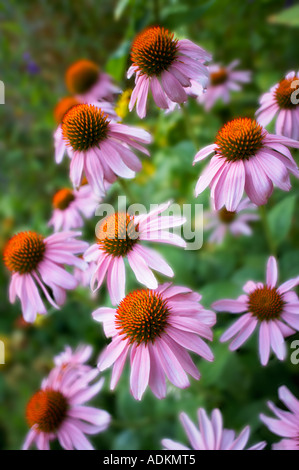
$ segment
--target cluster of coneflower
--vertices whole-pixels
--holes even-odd
[[[30,230],[16,234],[8,242],[4,251],[4,263],[11,273],[9,296],[11,303],[19,297],[26,322],[34,322],[37,314],[46,314],[45,300],[57,309],[65,303],[67,290],[75,289],[80,282],[88,283],[94,293],[105,280],[113,308],[102,306],[92,313],[93,319],[102,323],[105,335],[113,339],[100,355],[97,371],[86,365],[91,352],[87,347],[76,351],[67,350],[56,359],[55,367],[28,404],[26,415],[30,429],[23,448],[35,443],[39,449],[48,449],[50,441],[57,438],[64,449],[88,449],[93,448],[84,435],[102,431],[109,425],[110,417],[106,412],[81,405],[100,391],[102,380],[90,385],[99,372],[112,367],[110,389],[116,388],[128,356],[130,360],[130,391],[135,399],[141,400],[148,385],[157,398],[162,399],[167,395],[167,381],[180,388],[189,387],[189,376],[196,380],[201,377],[192,356],[197,355],[208,361],[215,360],[207,341],[213,340],[212,328],[216,322],[216,313],[200,305],[201,295],[187,287],[168,283],[158,284],[153,270],[169,278],[175,277],[173,270],[158,252],[147,246],[147,242],[168,243],[183,248],[187,245],[182,238],[168,230],[186,223],[182,216],[161,215],[169,208],[170,202],[163,203],[149,213],[135,216],[123,211],[107,216],[101,221],[95,242],[91,246],[79,239],[84,219],[92,216],[109,188],[119,178],[133,179],[142,166],[136,152],[150,155],[146,146],[151,143],[151,135],[141,128],[123,124],[115,109],[113,100],[120,91],[108,75],[100,71],[96,64],[88,60],[80,60],[71,66],[66,73],[66,82],[70,95],[59,102],[55,110],[57,128],[54,134],[55,160],[59,164],[65,155],[69,158],[70,186],[60,189],[53,197],[53,214],[49,223],[55,232],[47,237]],[[299,148],[299,107],[293,98],[296,74],[291,72],[261,98],[261,105],[256,118],[240,117],[226,123],[217,133],[214,143],[196,152],[194,164],[213,155],[194,188],[196,196],[210,186],[211,194],[212,221],[210,227],[215,229],[214,240],[221,241],[228,225],[232,233],[251,233],[247,223],[257,217],[251,212],[257,206],[265,205],[275,187],[288,192],[291,188],[290,174],[299,177],[299,171],[289,148]],[[128,71],[128,78],[135,76],[135,85],[129,101],[129,111],[135,107],[141,119],[146,117],[148,96],[151,91],[155,105],[169,113],[190,99],[195,99],[209,110],[219,98],[228,103],[230,91],[240,89],[240,84],[250,81],[250,72],[234,70],[238,63],[233,62],[228,66],[206,65],[212,58],[208,52],[187,39],[179,40],[166,29],[157,26],[148,28],[136,36],[131,49],[132,64]],[[276,258],[269,256],[265,283],[249,281],[244,285],[244,293],[236,300],[219,300],[210,307],[214,310],[240,314],[237,320],[221,337],[219,341],[230,341],[230,350],[238,349],[258,327],[259,331],[259,354],[262,365],[267,365],[271,349],[280,361],[286,358],[285,338],[299,330],[299,300],[293,289],[299,284],[299,276],[277,286],[278,272]],[[245,449],[249,436],[249,427],[245,428],[237,438],[232,430],[223,429],[221,412],[214,409],[210,420],[204,409],[199,409],[199,430],[183,412],[181,419],[193,449]],[[261,417],[272,431],[287,438],[276,447],[296,447],[299,430],[299,402],[282,386],[281,398],[292,411],[288,415],[270,405],[279,420]],[[127,263],[143,288],[126,293],[126,267]],[[162,446],[169,449],[185,449],[182,444],[165,439]],[[264,127],[276,116],[276,134],[270,134]],[[262,449],[267,444],[259,443],[251,449]],[[75,268],[72,273],[66,266]]]

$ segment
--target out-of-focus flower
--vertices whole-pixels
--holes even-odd
[[[67,231],[51,235],[46,238],[36,232],[30,231],[17,233],[9,240],[5,247],[3,257],[5,265],[12,273],[9,291],[9,298],[11,303],[15,303],[16,297],[20,298],[24,320],[30,323],[35,321],[37,313],[42,314],[46,314],[46,309],[40,293],[42,293],[51,305],[58,309],[65,301],[67,290],[76,288],[77,282],[73,275],[66,270],[63,265],[76,266],[82,269],[86,269],[86,263],[75,255],[84,252],[88,246],[86,242],[75,239],[82,233]]]
[[[276,418],[272,418],[261,414],[260,418],[269,429],[273,433],[284,438],[277,443],[272,445],[272,450],[298,450],[299,420],[299,401],[289,390],[286,386],[281,386],[278,390],[279,397],[289,411],[282,410],[278,408],[270,401],[267,402],[270,409],[276,416]]]
[[[96,101],[113,101],[115,94],[120,93],[121,90],[113,84],[111,77],[107,74],[101,71],[99,66],[91,60],[82,59],[73,63],[67,70],[65,76],[65,80],[68,91],[72,94],[78,97],[79,101],[88,103]]]
[[[27,72],[31,75],[36,75],[40,73],[40,68],[37,63],[33,60],[30,53],[29,52],[25,52],[23,55],[23,58],[26,64]]]
[[[53,207],[53,214],[48,224],[53,227],[55,232],[62,230],[76,229],[83,226],[84,222],[82,216],[87,219],[92,217],[95,213],[96,208],[100,202],[101,198],[97,198],[89,185],[82,185],[78,190],[67,188],[60,189],[54,196],[52,201]]]
[[[225,299],[214,302],[212,306],[216,311],[225,311],[233,314],[242,313],[239,319],[221,336],[220,341],[223,342],[233,339],[230,344],[229,349],[233,351],[239,348],[253,333],[257,326],[259,329],[259,352],[261,364],[265,366],[268,362],[271,348],[279,360],[284,360],[286,356],[286,348],[284,338],[290,336],[299,330],[299,300],[297,295],[292,289],[299,284],[299,276],[293,279],[288,280],[278,287],[276,287],[278,274],[277,261],[272,255],[268,260],[266,278],[266,284],[249,281],[244,285],[243,289],[245,293],[235,300]]]
[[[103,378],[92,384],[90,383],[99,375],[98,370],[92,369],[78,375],[77,367],[71,365],[64,367],[55,367],[43,381],[40,390],[33,395],[26,408],[26,417],[30,429],[23,445],[23,450],[27,450],[34,443],[39,450],[50,450],[50,442],[57,439],[64,450],[93,450],[93,447],[85,435],[98,433],[107,429],[110,423],[110,416],[106,411],[82,405],[101,391],[103,383]]]
[[[138,281],[150,289],[155,289],[159,286],[151,269],[173,278],[174,273],[161,255],[154,250],[142,245],[142,241],[150,241],[164,243],[185,247],[186,243],[179,235],[169,232],[169,228],[181,226],[186,220],[180,216],[159,216],[172,204],[168,202],[160,205],[148,213],[137,216],[130,215],[125,212],[121,212],[110,214],[102,220],[97,230],[97,243],[93,244],[83,255],[86,262],[94,261],[98,264],[91,280],[92,291],[98,289],[102,284],[107,273],[107,286],[112,304],[117,305],[125,295],[125,285],[126,279],[124,258],[126,258]]]
[[[80,374],[86,373],[92,369],[92,367],[85,363],[90,359],[93,351],[92,346],[88,345],[80,345],[73,351],[70,346],[65,346],[64,351],[60,353],[54,357],[54,362],[55,366],[64,369],[70,366]]]
[[[196,185],[195,192],[196,197],[210,185],[211,191],[211,197],[214,201],[215,211],[224,206],[231,212],[235,211],[242,198],[244,190],[252,202],[258,206],[266,204],[273,191],[273,184],[285,191],[289,191],[291,187],[289,173],[293,173],[299,179],[299,172],[296,163],[287,147],[299,148],[299,143],[286,137],[270,134],[255,120],[247,118],[237,118],[227,123],[219,130],[214,143],[205,147],[195,155],[194,164],[204,159],[213,152],[215,153],[206,169],[202,173]]]
[[[103,322],[104,330],[107,337],[112,337],[112,341],[100,356],[98,366],[100,370],[104,370],[113,365],[110,389],[114,389],[121,375],[127,356],[130,355],[131,363],[130,390],[135,399],[140,400],[148,385],[156,397],[162,400],[166,395],[166,384],[165,375],[171,383],[180,388],[185,388],[189,386],[189,381],[187,373],[196,379],[201,377],[187,350],[194,352],[208,361],[213,361],[213,353],[201,337],[212,341],[212,332],[211,328],[215,323],[215,313],[205,309],[198,303],[202,296],[187,288],[164,283],[155,290],[144,289],[130,293],[122,300],[116,310],[109,308],[100,308],[93,312],[93,317],[96,321]]]
[[[293,70],[285,76],[285,78],[271,88],[270,91],[262,95],[260,99],[260,107],[256,113],[258,122],[260,122],[262,126],[267,126],[276,117],[275,126],[275,130],[277,134],[282,135],[295,140],[299,140],[299,70],[296,74]]]
[[[127,115],[129,111],[128,112],[128,107],[130,99],[132,93],[132,89],[126,89],[120,96],[117,101],[115,107],[115,111],[117,115],[118,116],[122,119],[124,119]]]
[[[59,101],[56,105],[53,112],[55,121],[56,121],[57,125],[61,124],[65,115],[72,107],[77,105],[81,102],[76,98],[72,96],[66,96],[59,100]]]
[[[174,38],[174,34],[163,28],[158,26],[148,28],[137,35],[132,45],[131,54],[132,64],[128,71],[128,79],[135,73],[135,87],[132,93],[129,108],[131,112],[136,103],[137,114],[140,118],[144,118],[146,114],[146,106],[149,89],[151,89],[154,101],[158,107],[166,110],[178,103],[186,102],[188,97],[186,90],[191,87],[191,78],[201,85],[204,89],[208,82],[209,72],[204,62],[211,60],[211,55],[199,46],[187,39],[181,40]]]
[[[58,128],[55,134],[55,156],[57,164],[61,161],[66,150],[71,159],[70,170],[70,178],[75,188],[80,186],[83,170],[88,182],[97,196],[101,197],[106,189],[106,183],[113,183],[117,176],[125,178],[133,178],[136,171],[140,171],[142,164],[129,147],[132,147],[148,155],[150,154],[143,145],[151,142],[151,135],[140,128],[129,126],[109,120],[109,115],[105,113],[103,109],[93,104],[80,104],[71,108],[64,117],[62,124]]]
[[[204,218],[205,222],[204,227],[205,230],[211,230],[211,233],[209,237],[209,242],[220,244],[222,243],[227,233],[229,232],[235,237],[242,234],[249,236],[252,232],[251,228],[248,224],[248,222],[259,220],[259,215],[255,212],[256,206],[251,203],[249,199],[246,196],[239,204],[234,212],[230,212],[224,207],[218,211],[212,210],[204,212]]]
[[[77,279],[79,285],[83,287],[90,287],[91,280],[97,266],[95,262],[86,263],[88,264],[88,266],[84,271],[78,268],[75,268],[73,272],[74,277]],[[96,292],[91,292],[91,296],[94,297],[96,296]]]
[[[211,414],[211,418],[209,418],[206,412],[203,408],[198,408],[198,427],[191,421],[187,414],[182,412],[180,415],[180,419],[190,443],[191,449],[198,450],[261,450],[266,446],[266,442],[261,442],[247,449],[245,447],[248,441],[250,434],[250,427],[247,425],[237,437],[234,430],[223,429],[223,422],[222,415],[219,409],[214,409]],[[178,442],[176,442],[170,439],[163,439],[162,442],[164,449],[173,450],[190,450],[190,448]]]
[[[201,89],[197,99],[199,103],[204,104],[204,106],[207,111],[211,109],[218,100],[222,100],[224,103],[228,103],[230,99],[230,95],[232,91],[240,91],[241,89],[240,83],[246,83],[250,82],[251,76],[251,71],[238,71],[234,70],[240,61],[236,60],[226,67],[216,64],[211,65],[208,67],[210,75],[209,85],[203,94]],[[196,97],[198,94],[198,85],[196,82],[193,88],[192,85],[188,94],[194,95]]]

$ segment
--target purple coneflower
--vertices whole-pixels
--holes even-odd
[[[262,126],[267,126],[276,117],[275,126],[276,133],[295,140],[299,140],[299,87],[299,70],[296,74],[293,70],[285,76],[282,80],[271,88],[269,92],[261,96],[260,103],[260,107],[256,113],[258,122],[260,122]]]
[[[217,409],[214,409],[211,414],[211,418],[208,417],[206,411],[202,408],[198,408],[198,417],[199,427],[195,426],[186,413],[180,413],[180,419],[190,443],[191,449],[180,443],[169,439],[163,439],[162,442],[164,449],[173,450],[250,450],[261,450],[266,446],[266,442],[261,442],[247,449],[245,447],[248,441],[250,434],[250,427],[247,425],[237,437],[234,430],[223,429],[223,421],[221,412]]]
[[[132,93],[129,108],[131,112],[136,102],[137,113],[140,118],[144,118],[146,114],[146,107],[149,90],[150,88],[157,107],[167,110],[176,103],[183,103],[187,101],[188,96],[186,91],[191,85],[191,78],[205,88],[207,84],[209,73],[207,67],[203,64],[207,61],[212,60],[210,54],[200,47],[187,39],[181,40],[174,38],[174,35],[164,28],[158,27],[150,27],[138,34],[133,43],[131,51],[131,56],[132,64],[128,71],[128,79],[135,73],[135,87]]]
[[[259,215],[255,213],[256,207],[246,196],[238,206],[235,211],[231,212],[224,207],[217,211],[213,209],[204,212],[204,230],[210,230],[211,232],[208,239],[211,243],[221,244],[229,231],[234,237],[241,235],[251,236],[252,230],[248,223],[259,219]]]
[[[277,443],[272,445],[272,450],[298,450],[299,422],[299,401],[289,390],[286,386],[281,386],[278,391],[279,397],[289,411],[282,410],[278,408],[270,401],[268,403],[269,408],[276,416],[276,418],[272,418],[261,414],[260,417],[263,422],[269,429],[273,433],[284,438]]]
[[[202,296],[187,288],[178,286],[173,286],[169,283],[161,285],[155,290],[144,289],[135,291],[127,295],[120,303],[116,309],[102,307],[93,312],[93,318],[97,321],[102,322],[106,336],[113,339],[100,356],[98,366],[101,371],[113,366],[110,389],[114,389],[121,375],[126,359],[130,357],[131,366],[130,383],[131,394],[139,401],[148,385],[156,397],[162,399],[167,395],[165,375],[174,386],[184,389],[190,385],[187,374],[198,380],[200,375],[187,350],[191,351],[209,361],[213,361],[213,353],[201,337],[212,341],[212,332],[211,328],[215,323],[215,313],[205,309],[198,303]]]
[[[110,120],[108,115],[97,105],[84,103],[74,106],[65,114],[61,126],[55,132],[56,162],[60,162],[66,150],[71,159],[70,168],[70,178],[75,188],[79,187],[84,172],[87,180],[95,193],[100,197],[106,190],[106,182],[113,183],[117,176],[125,178],[133,178],[136,171],[140,171],[142,167],[141,163],[129,147],[137,149],[149,156],[149,152],[143,145],[151,142],[151,135],[140,128],[129,126]]]
[[[87,243],[76,239],[82,233],[78,232],[67,231],[54,234],[46,238],[36,232],[29,231],[16,234],[9,240],[5,247],[3,256],[5,265],[12,273],[9,291],[9,299],[13,304],[18,296],[22,306],[22,310],[25,321],[31,323],[35,321],[37,314],[47,314],[41,292],[51,305],[57,309],[65,302],[66,290],[76,289],[78,283],[74,276],[65,269],[64,265],[75,266],[82,269],[86,269],[86,263],[76,255],[86,250]]]
[[[266,284],[249,281],[244,285],[243,289],[245,293],[235,300],[225,299],[214,302],[211,307],[218,311],[225,311],[235,314],[241,313],[240,318],[227,330],[223,334],[220,339],[221,342],[232,340],[229,347],[232,351],[238,349],[253,333],[256,328],[259,327],[259,353],[262,366],[267,365],[271,348],[279,360],[284,360],[286,356],[286,347],[284,338],[290,336],[299,330],[299,300],[297,295],[292,289],[299,284],[299,276],[289,280],[277,287],[278,270],[276,259],[272,256],[268,260],[266,278]]]
[[[48,225],[53,226],[54,231],[74,229],[82,227],[84,223],[83,217],[88,219],[95,215],[95,211],[100,202],[100,198],[96,197],[94,193],[89,185],[82,185],[77,189],[63,188],[56,192],[52,201],[53,209],[53,213]]]
[[[225,67],[217,64],[213,64],[208,67],[210,75],[209,83],[205,92],[206,93],[200,93],[197,99],[199,103],[203,103],[205,108],[208,112],[213,107],[218,100],[222,100],[224,103],[228,103],[230,99],[230,95],[232,91],[240,91],[241,89],[240,83],[249,83],[251,76],[251,71],[244,71],[234,70],[240,61],[236,60]],[[198,86],[195,82],[195,88],[191,86],[191,95],[193,90],[196,96]]]
[[[252,119],[246,118],[236,118],[223,126],[219,131],[213,144],[209,145],[198,152],[194,159],[194,163],[204,159],[213,152],[215,153],[206,169],[202,173],[196,185],[195,192],[196,197],[209,185],[211,189],[211,197],[214,201],[216,211],[225,206],[228,211],[235,211],[243,196],[244,190],[252,202],[258,206],[266,204],[273,191],[274,185],[285,191],[289,191],[291,187],[289,173],[293,173],[299,179],[299,172],[296,163],[287,147],[299,148],[299,143],[286,137],[269,134],[259,123]]]
[[[57,439],[64,450],[94,450],[92,445],[84,434],[95,434],[106,430],[110,423],[110,415],[105,411],[83,404],[99,393],[103,385],[103,378],[92,384],[90,383],[100,374],[96,368],[78,374],[78,368],[71,364],[64,367],[54,367],[47,378],[43,380],[40,390],[35,393],[29,401],[26,410],[26,418],[30,429],[23,445],[23,450],[27,450],[34,443],[39,450],[50,450],[50,442]]]
[[[101,71],[99,66],[91,60],[82,59],[73,63],[67,70],[65,76],[66,85],[69,92],[77,97],[82,102],[105,101],[113,101],[115,94],[119,93],[121,90],[113,84],[112,78],[108,74]]]
[[[125,295],[125,287],[126,277],[124,260],[127,259],[130,266],[139,282],[149,288],[154,289],[159,286],[152,270],[154,270],[168,277],[173,277],[173,271],[160,254],[154,250],[143,245],[142,241],[149,241],[161,243],[166,243],[182,247],[186,246],[185,242],[179,235],[169,232],[169,228],[181,226],[186,220],[180,216],[160,216],[161,213],[169,207],[170,202],[160,205],[155,209],[146,214],[134,216],[124,212],[119,212],[109,215],[102,220],[97,230],[97,242],[87,249],[84,256],[86,262],[95,261],[97,266],[91,281],[92,290],[98,289],[102,284],[107,274],[107,285],[112,304],[117,305]]]

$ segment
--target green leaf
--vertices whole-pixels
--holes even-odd
[[[106,65],[106,70],[115,80],[120,81],[122,80],[124,76],[127,63],[130,46],[130,41],[124,41],[118,49],[114,53],[110,55],[110,59],[108,61]]]
[[[168,6],[163,9],[161,15],[163,23],[168,27],[173,29],[186,24],[192,23],[202,17],[205,12],[215,3],[215,0],[211,0],[202,5],[190,8],[189,5],[179,4],[169,7]]]
[[[284,240],[285,240],[290,230],[295,209],[296,195],[293,195],[286,198],[280,202],[270,211],[268,216],[269,228],[272,237],[277,248]]]
[[[299,5],[295,5],[291,7],[286,9],[276,14],[272,15],[268,18],[268,21],[272,23],[285,25],[288,26],[299,27]]]
[[[121,17],[123,13],[127,7],[130,3],[130,0],[119,0],[114,11],[114,16],[115,20],[119,20]]]

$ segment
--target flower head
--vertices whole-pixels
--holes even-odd
[[[121,375],[127,356],[130,355],[131,363],[130,388],[135,399],[140,400],[148,385],[154,394],[160,399],[166,397],[166,386],[165,375],[171,383],[180,388],[185,388],[189,386],[188,373],[196,379],[200,379],[200,375],[187,350],[192,351],[209,361],[213,361],[213,354],[201,337],[212,341],[212,333],[211,328],[215,323],[215,314],[211,311],[205,310],[198,302],[201,296],[187,288],[164,284],[154,290],[144,289],[132,292],[122,299],[117,309],[105,308],[100,308],[93,312],[93,317],[96,321],[103,322],[104,330],[107,337],[112,336],[112,341],[100,356],[98,366],[101,371],[113,365],[110,389],[114,389]]]
[[[276,418],[268,417],[261,413],[260,417],[263,422],[269,429],[273,433],[284,438],[277,443],[272,445],[272,450],[298,450],[299,422],[299,401],[289,390],[286,386],[281,386],[278,391],[279,398],[284,404],[288,411],[281,410],[270,401],[267,402],[270,409],[276,416]]]
[[[203,408],[198,408],[198,417],[199,427],[195,426],[186,413],[180,413],[180,419],[190,443],[191,449],[198,450],[261,450],[266,446],[266,442],[261,442],[247,449],[245,447],[248,441],[250,434],[250,430],[249,425],[245,427],[240,434],[236,438],[235,431],[226,429],[223,428],[223,422],[222,415],[219,409],[214,409],[211,414],[211,418],[209,418],[206,412]],[[163,439],[162,442],[164,449],[173,450],[190,450],[190,448],[182,444],[169,439]]]
[[[26,419],[30,429],[23,445],[23,450],[27,450],[34,442],[39,450],[49,450],[51,441],[57,438],[62,448],[69,450],[93,450],[92,446],[84,434],[94,434],[104,431],[109,426],[110,416],[106,411],[82,405],[97,394],[104,384],[102,379],[93,384],[89,384],[98,376],[98,370],[89,368],[85,370],[81,369],[79,375],[77,366],[70,363],[65,366],[56,366],[43,381],[40,389],[32,396],[27,405],[26,412]]]
[[[111,77],[107,74],[101,71],[99,66],[91,60],[82,59],[73,63],[66,71],[65,78],[67,88],[70,93],[76,96],[82,101],[86,102],[101,101],[112,101],[115,94],[120,92],[120,89],[113,84]]]
[[[299,102],[298,98],[299,84],[299,70],[296,74],[293,70],[285,76],[282,80],[271,88],[269,92],[263,94],[260,100],[260,108],[256,111],[257,119],[261,124],[261,125],[266,126],[275,118],[275,128],[276,134],[284,136],[295,140],[299,140]]]
[[[52,235],[46,238],[36,232],[30,231],[17,233],[6,244],[3,255],[4,263],[8,269],[12,274],[9,292],[10,303],[15,303],[16,297],[20,298],[23,314],[25,321],[30,323],[34,322],[37,314],[46,314],[46,309],[40,293],[42,293],[52,306],[57,308],[64,303],[66,295],[66,290],[74,289],[77,285],[77,282],[73,275],[66,270],[63,265],[75,266],[84,270],[87,264],[81,259],[75,255],[84,251],[87,247],[87,243],[74,238],[82,234],[78,232],[67,231]]]
[[[259,352],[261,364],[265,366],[268,362],[271,348],[279,360],[284,360],[286,356],[286,350],[284,338],[293,334],[299,330],[299,300],[296,294],[292,289],[299,284],[299,276],[289,280],[277,287],[278,269],[276,259],[272,256],[268,259],[267,267],[266,284],[249,281],[242,287],[246,295],[242,295],[236,300],[225,299],[214,302],[212,306],[216,311],[227,311],[234,314],[238,313],[242,313],[239,319],[221,336],[220,341],[223,342],[233,339],[230,345],[230,350],[236,350],[249,338],[257,327],[259,327]]]
[[[67,188],[62,188],[54,194],[52,201],[53,209],[53,213],[48,225],[53,226],[55,232],[62,230],[76,229],[83,226],[83,218],[91,218],[95,213],[96,208],[100,202],[100,198],[96,197],[89,185],[82,185],[78,190]]]
[[[231,212],[224,207],[218,211],[216,211],[212,208],[211,210],[204,213],[204,217],[206,222],[204,226],[204,230],[211,230],[211,233],[209,237],[209,242],[220,244],[224,241],[225,235],[229,232],[235,237],[242,234],[249,236],[252,232],[251,228],[248,224],[248,222],[254,221],[259,219],[259,215],[255,213],[256,206],[250,202],[248,198],[245,197],[238,206],[235,211]]]
[[[197,99],[199,103],[204,104],[205,109],[208,111],[213,107],[218,100],[222,100],[224,103],[228,103],[230,99],[230,93],[233,91],[237,91],[241,90],[240,83],[246,83],[250,81],[251,72],[245,71],[234,70],[239,63],[239,61],[235,60],[227,66],[223,66],[218,64],[213,64],[208,67],[210,75],[209,78],[209,83],[205,92],[206,93],[200,93]],[[195,87],[191,87],[191,95],[194,91],[195,97],[197,94],[196,83]]]
[[[170,202],[158,206],[147,214],[136,216],[131,215],[125,212],[114,213],[109,215],[102,220],[97,230],[97,243],[93,244],[84,254],[84,258],[87,262],[95,261],[97,265],[91,283],[92,290],[98,289],[102,284],[107,273],[107,284],[112,304],[117,305],[125,295],[125,283],[126,279],[124,259],[126,258],[138,281],[152,290],[159,286],[153,273],[152,269],[170,277],[174,275],[173,271],[163,258],[155,251],[143,245],[143,241],[150,241],[173,244],[178,246],[185,247],[186,243],[180,236],[174,233],[169,233],[169,228],[180,226],[186,221],[182,216],[160,216],[161,213],[169,207]]]
[[[296,163],[287,147],[299,148],[299,143],[285,137],[269,134],[255,119],[243,118],[237,118],[223,125],[216,136],[215,143],[204,148],[197,153],[194,159],[194,164],[204,159],[213,152],[215,153],[208,166],[200,176],[195,189],[196,197],[209,185],[211,189],[211,195],[215,205],[215,211],[224,206],[231,212],[235,211],[242,198],[244,190],[252,202],[257,205],[264,205],[272,194],[274,185],[285,191],[289,191],[291,187],[289,173],[293,173],[298,179],[299,173]]]
[[[186,90],[190,88],[192,78],[198,83],[205,87],[208,80],[208,70],[204,63],[212,58],[210,55],[200,47],[188,40],[179,40],[173,36],[175,35],[161,26],[147,28],[136,36],[131,49],[131,56],[132,64],[128,71],[128,79],[134,74],[136,74],[135,87],[132,93],[129,108],[131,112],[137,101],[137,113],[140,118],[146,117],[146,105],[149,88],[151,89],[154,100],[157,106],[163,109],[170,109],[174,103],[182,103],[188,100]]]
[[[70,170],[70,178],[75,188],[80,186],[83,171],[93,191],[100,197],[105,193],[107,184],[114,182],[117,176],[125,178],[133,178],[136,171],[140,171],[142,166],[139,160],[129,147],[135,148],[148,155],[148,151],[140,144],[148,144],[151,140],[150,135],[144,130],[117,123],[105,112],[105,103],[92,104],[82,103],[71,108],[64,116],[62,123],[55,132],[56,161],[60,163],[66,150],[71,159]]]

